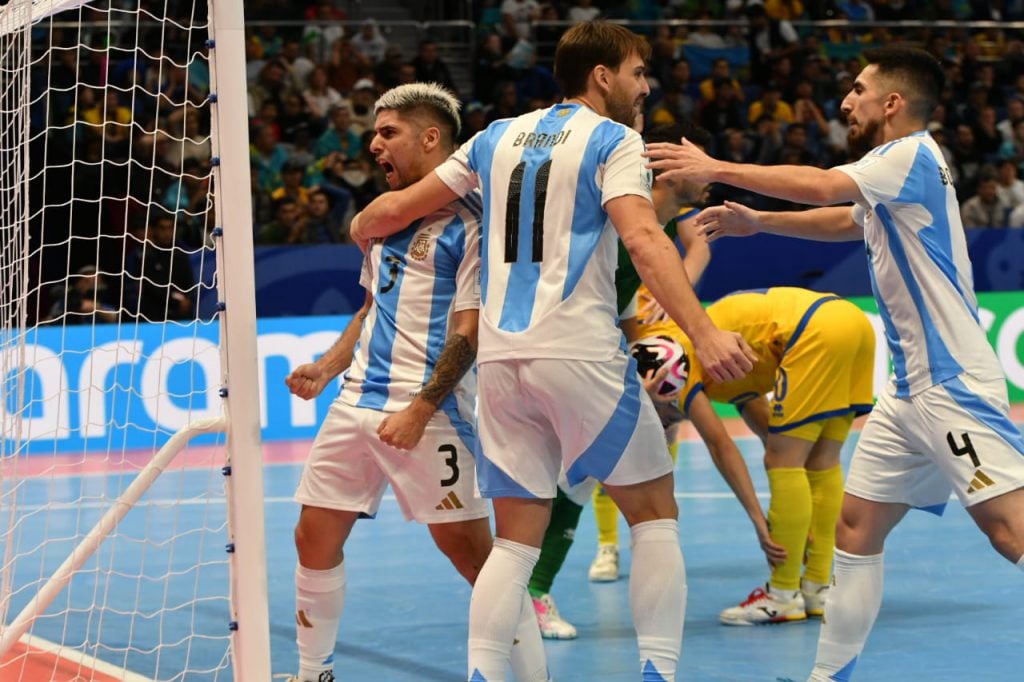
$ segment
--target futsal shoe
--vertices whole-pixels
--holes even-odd
[[[611,544],[600,544],[596,556],[589,569],[589,580],[593,582],[612,582],[618,580],[620,576],[619,565],[619,550],[617,545]]]
[[[316,680],[301,678],[295,675],[289,675],[284,677],[284,682],[335,682],[335,678],[333,672],[329,670],[321,672]],[[282,677],[278,675],[273,675],[274,679]]]
[[[553,599],[549,594],[545,593],[537,597],[531,597],[542,637],[546,639],[574,639],[578,636],[576,628],[561,617]]]
[[[806,613],[810,617],[820,617],[824,614],[824,609],[829,590],[829,585],[824,585],[804,579],[801,579],[801,592],[804,600]]]
[[[745,626],[790,622],[806,620],[807,615],[803,596],[798,590],[793,598],[788,599],[772,592],[767,585],[767,589],[757,588],[740,605],[723,610],[720,614],[720,622],[726,625]]]

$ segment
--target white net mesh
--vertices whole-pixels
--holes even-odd
[[[0,419],[4,433],[0,453],[0,621],[9,625],[175,431],[196,420],[220,415],[218,335],[214,270],[207,6],[204,0],[74,2],[13,0],[0,7]],[[181,452],[18,643],[0,657],[2,679],[228,679],[230,642],[222,438],[204,435]]]

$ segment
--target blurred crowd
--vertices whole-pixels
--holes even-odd
[[[948,80],[942,102],[928,126],[946,155],[967,227],[1024,227],[1024,43],[1021,32],[1002,28],[1000,21],[1024,19],[1024,0],[985,3],[972,0],[587,0],[486,0],[472,5],[477,28],[471,57],[427,33],[416,44],[395,40],[386,23],[364,18],[374,10],[351,0],[316,0],[299,6],[288,0],[251,0],[247,3],[246,66],[254,239],[261,245],[347,243],[350,218],[387,186],[370,150],[375,99],[383,90],[412,81],[435,81],[455,91],[463,102],[463,141],[494,120],[552,104],[561,98],[550,66],[557,40],[568,24],[600,17],[629,20],[652,44],[645,122],[653,126],[691,118],[712,133],[710,152],[719,158],[772,165],[794,163],[830,166],[851,159],[841,104],[861,66],[859,55],[873,45],[901,41],[923,46],[943,62]],[[210,85],[205,28],[189,30],[185,19],[142,32],[138,49],[115,49],[109,32],[56,31],[41,37],[51,46],[50,69],[33,69],[31,125],[48,133],[31,137],[33,165],[46,160],[46,182],[32,182],[33,199],[49,207],[31,220],[42,236],[40,317],[74,315],[76,279],[110,310],[146,319],[191,317],[200,286],[187,262],[201,257],[215,223],[211,188]],[[718,191],[713,197],[743,200],[762,208],[782,208],[779,202]],[[992,20],[994,28],[936,27],[941,21]],[[191,0],[167,0],[168,17],[189,15]],[[82,9],[82,22],[105,18],[99,8],[118,4],[109,0]],[[806,20],[841,19],[843,24],[813,26]],[[95,254],[84,256],[74,247],[95,242]],[[104,282],[104,272],[125,274],[119,281]],[[866,23],[910,21],[893,27]],[[444,55],[458,56],[459,69]]]
[[[566,24],[600,17],[630,20],[652,42],[646,120],[650,126],[691,118],[713,133],[711,153],[721,158],[765,164],[805,163],[828,166],[847,161],[846,124],[840,105],[861,66],[859,54],[870,46],[899,40],[927,48],[945,65],[948,82],[941,106],[928,126],[947,156],[967,227],[1024,226],[1024,185],[1018,177],[1024,163],[1024,43],[1015,31],[936,28],[920,23],[894,27],[861,26],[862,22],[1008,20],[1024,18],[1024,2],[969,2],[965,0],[848,0],[844,2],[787,0],[571,0],[546,4],[533,0],[486,0],[476,6],[477,44],[469,77],[456,80],[439,44],[428,37],[408,56],[373,19],[344,23],[346,5],[325,0],[306,7],[307,25],[300,29],[261,25],[248,40],[253,189],[258,243],[346,242],[350,216],[386,187],[369,151],[374,96],[400,83],[426,79],[447,85],[464,100],[463,141],[495,120],[549,105],[561,97],[550,66],[554,48]],[[281,2],[267,0],[246,6],[251,19],[282,18]],[[846,20],[845,26],[820,28],[802,22],[823,19]],[[762,207],[782,208],[777,201],[733,195]],[[708,22],[675,26],[666,18]]]

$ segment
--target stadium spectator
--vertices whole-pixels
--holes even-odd
[[[472,138],[472,136],[481,131],[487,126],[487,115],[486,108],[476,99],[465,104],[463,108],[463,112],[462,124],[458,140],[460,144],[465,142]]]
[[[728,78],[717,78],[714,83],[714,98],[704,104],[698,115],[700,125],[708,131],[720,131],[730,128],[744,128],[743,119],[740,110],[737,92],[732,80]]]
[[[329,85],[327,71],[321,66],[316,66],[310,73],[308,86],[302,93],[307,109],[313,122],[322,129],[328,123],[327,118],[332,107],[341,103],[342,98],[339,92]]]
[[[351,203],[351,195],[346,191],[340,188],[336,188],[331,191],[323,188],[318,188],[311,191],[309,195],[308,215],[306,227],[306,233],[312,243],[346,243],[350,242],[347,223],[345,219]]]
[[[277,203],[286,198],[294,201],[301,214],[306,215],[310,200],[310,189],[303,186],[306,171],[305,165],[294,159],[289,159],[283,166],[281,172],[281,185],[272,190],[271,199]]]
[[[1024,182],[1018,178],[1019,168],[1012,160],[1004,159],[997,164],[997,191],[1001,199],[1011,211],[1024,203]]]
[[[117,298],[108,286],[104,275],[98,271],[95,265],[85,265],[78,269],[64,284],[56,285],[51,291],[51,299],[53,303],[46,317],[48,322],[72,325],[81,324],[91,324],[95,322],[116,323],[119,319],[119,306]]]
[[[482,102],[490,100],[493,93],[494,84],[512,78],[512,72],[506,61],[506,57],[502,50],[501,37],[494,33],[489,33],[482,38],[477,48],[474,69],[474,98]]]
[[[352,45],[359,53],[373,64],[377,64],[384,59],[388,45],[388,41],[382,34],[374,18],[367,18],[363,23],[358,34],[352,38]]]
[[[284,146],[279,143],[274,129],[269,126],[260,126],[255,130],[250,148],[250,162],[259,169],[259,186],[264,191],[270,191],[280,184],[280,172],[288,157],[288,152]]]
[[[955,162],[961,181],[961,186],[967,194],[973,193],[979,170],[984,160],[984,156],[978,148],[974,135],[973,128],[967,124],[961,124],[956,127],[955,135],[950,148],[954,155]]]
[[[760,98],[752,103],[748,111],[748,121],[752,123],[767,115],[777,122],[783,124],[788,124],[794,121],[794,111],[788,103],[782,100],[782,94],[780,88],[773,82],[769,82],[764,88]]]
[[[293,199],[286,197],[275,203],[275,219],[261,228],[256,236],[256,242],[263,244],[303,244],[309,242],[306,230],[306,219]]]
[[[332,42],[329,56],[325,65],[327,69],[331,86],[343,94],[351,92],[356,83],[364,79],[373,72],[372,64],[360,53],[353,47],[351,41],[343,37]]]
[[[359,135],[361,135],[368,130],[372,130],[373,124],[373,105],[376,99],[376,85],[370,78],[362,78],[354,84],[350,94],[352,121],[350,125],[351,129]]]
[[[699,94],[703,101],[708,102],[715,98],[715,81],[719,79],[726,79],[730,81],[732,85],[738,101],[742,102],[744,98],[743,88],[739,81],[732,75],[730,62],[725,57],[713,59],[709,76],[701,81],[699,85]]]
[[[195,278],[188,254],[177,245],[175,220],[161,209],[157,209],[149,217],[148,225],[136,226],[132,231],[132,243],[125,256],[125,286],[124,305],[128,314],[150,322],[158,322],[168,320],[184,320],[192,317],[194,308]]]
[[[592,0],[574,0],[573,4],[568,8],[567,19],[573,23],[579,23],[594,20],[601,16],[601,8],[593,6]]]
[[[291,89],[303,90],[308,84],[308,77],[315,67],[315,63],[302,53],[302,44],[296,40],[289,40],[283,44],[278,60],[285,69]]]
[[[502,17],[501,30],[509,48],[517,40],[531,40],[531,34],[532,22],[540,17],[540,4],[534,0],[503,0],[500,8]]]
[[[998,190],[998,183],[995,173],[988,166],[979,176],[976,194],[961,204],[961,217],[965,228],[1000,228],[1006,226],[1007,215],[1010,207],[1001,199]]]
[[[448,66],[439,54],[437,42],[428,39],[420,42],[417,55],[413,62],[416,74],[416,79],[421,82],[431,82],[440,84],[453,93],[458,92],[455,83]],[[368,127],[372,128],[372,124]]]
[[[764,6],[760,3],[746,6],[746,15],[749,23],[748,40],[750,52],[750,66],[751,80],[756,83],[766,82],[770,79],[772,63],[781,57],[794,53],[800,49],[798,33],[789,21],[770,19],[765,12]]]
[[[353,130],[351,107],[348,102],[342,101],[331,107],[329,114],[330,126],[318,139],[314,148],[314,153],[317,158],[322,158],[333,152],[341,153],[344,158],[352,158],[359,154],[361,143],[360,135]]]
[[[401,82],[401,73],[402,67],[406,62],[401,47],[397,45],[388,45],[384,53],[383,59],[378,62],[374,68],[374,79],[382,88],[389,89],[395,86]]]

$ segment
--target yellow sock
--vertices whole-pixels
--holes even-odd
[[[799,590],[804,551],[811,523],[812,509],[811,491],[806,472],[803,468],[774,468],[767,470],[771,496],[768,514],[768,522],[773,540],[787,549],[788,557],[784,564],[773,567],[770,584],[774,588],[784,590]]]
[[[593,505],[598,534],[599,544],[609,544],[618,545],[618,508],[612,499],[600,484],[595,490],[593,496]]]
[[[678,455],[679,443],[677,440],[674,440],[668,444],[669,453],[673,462],[676,463]]]
[[[806,471],[811,491],[812,509],[810,532],[811,539],[808,545],[807,558],[804,576],[807,580],[826,585],[830,579],[835,543],[835,530],[841,507],[843,496],[843,479],[841,469],[838,465],[831,469],[819,471]]]

